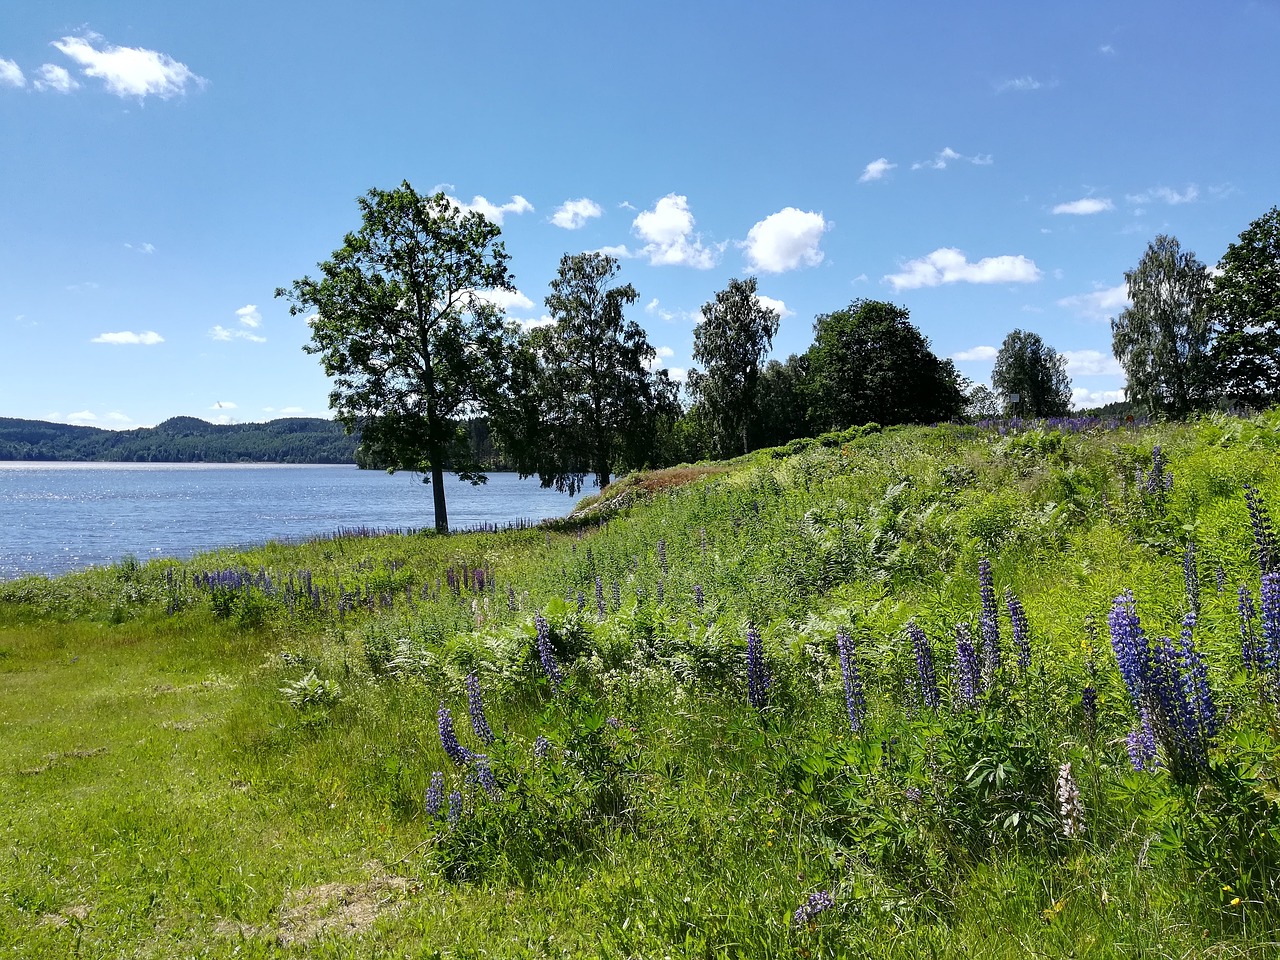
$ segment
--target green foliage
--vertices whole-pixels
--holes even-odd
[[[992,374],[992,386],[998,393],[1005,409],[1022,417],[1041,418],[1066,416],[1071,408],[1071,383],[1066,371],[1066,358],[1045,343],[1038,334],[1016,329],[1006,336],[996,357]],[[1015,394],[1019,398],[1016,404],[1011,399]]]
[[[1219,275],[1214,278],[1212,288],[1212,305],[1218,327],[1212,353],[1215,388],[1230,404],[1262,408],[1280,400],[1280,206],[1274,208],[1252,222],[1228,248],[1219,263]]]

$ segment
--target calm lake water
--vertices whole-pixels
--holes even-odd
[[[342,528],[414,529],[434,527],[431,487],[412,475],[359,470],[353,466],[0,462],[0,580],[31,573],[56,574],[86,566],[113,563],[130,554],[141,560],[163,556],[186,557],[213,548],[259,544],[272,540],[297,540],[334,533]],[[576,498],[540,488],[536,479],[520,480],[515,474],[491,474],[488,484],[476,488],[447,474],[445,479],[450,525],[454,531],[479,525],[543,519],[568,514]]]

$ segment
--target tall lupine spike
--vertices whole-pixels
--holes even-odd
[[[981,679],[981,671],[978,655],[973,643],[968,624],[958,624],[956,630],[955,692],[958,703],[967,709],[977,706],[977,696]]]
[[[664,583],[662,579],[660,579],[656,582],[655,593],[655,599],[656,603],[661,604],[664,602]]]
[[[1028,620],[1023,606],[1010,587],[1005,588],[1005,600],[1012,626],[1012,641],[1015,648],[1018,668],[1024,673],[1031,668],[1031,651]]]
[[[1140,710],[1148,671],[1149,659],[1148,642],[1135,610],[1135,601],[1131,590],[1127,590],[1114,599],[1108,618],[1111,642],[1116,657],[1118,666],[1135,710]]]
[[[1184,694],[1193,705],[1200,737],[1206,744],[1216,738],[1220,730],[1220,722],[1209,683],[1207,667],[1194,642],[1196,618],[1189,613],[1184,619],[1180,639],[1180,658],[1183,676]]]
[[[607,612],[604,595],[602,577],[596,576],[594,584],[595,586],[595,597],[597,609],[597,617],[599,621],[605,620]]]
[[[537,647],[541,663],[554,689],[558,688],[562,680],[562,676],[556,663],[550,635],[550,626],[547,620],[539,614],[535,616],[535,622],[537,634]]]
[[[659,567],[664,577],[668,574],[668,566],[666,552],[666,543],[665,539],[658,539],[656,547],[656,551]]]
[[[1082,836],[1086,830],[1082,801],[1079,788],[1072,773],[1070,762],[1064,762],[1059,768],[1057,782],[1057,795],[1060,819],[1063,835],[1068,838]]]
[[[576,608],[579,613],[584,612],[586,607],[586,598],[583,592],[580,590],[576,592]]]
[[[428,817],[435,819],[440,816],[444,797],[443,793],[444,779],[443,773],[439,771],[431,773],[430,782],[424,797],[424,808]]]
[[[1256,626],[1257,612],[1251,592],[1246,585],[1241,584],[1239,588],[1238,612],[1240,619],[1241,649],[1244,670],[1251,675],[1261,675],[1265,669],[1265,646],[1259,639]]]
[[[507,592],[507,602],[509,612],[516,612],[518,608],[516,594],[512,585],[508,585]]]
[[[453,762],[459,765],[465,764],[471,760],[473,755],[470,751],[459,743],[454,727],[451,711],[442,703],[438,712],[438,727],[439,735],[443,749]]]
[[[982,675],[988,688],[992,686],[1001,666],[1000,633],[997,602],[994,587],[993,575],[989,559],[984,557],[979,560],[979,575],[982,610],[980,625],[982,641]]]
[[[500,799],[501,791],[491,767],[488,756],[481,755],[476,757],[476,777],[479,783],[489,797],[495,800]]]
[[[695,584],[693,588],[695,607],[699,612],[703,612],[705,604],[705,595],[703,587],[699,584]]]
[[[770,682],[764,658],[763,643],[761,636],[753,624],[748,623],[746,632],[747,642],[748,699],[752,706],[762,710],[767,706],[768,692]]]
[[[907,630],[912,642],[916,665],[918,690],[921,703],[927,708],[935,710],[939,707],[941,700],[933,658],[932,648],[924,632],[911,620],[907,625]]]
[[[844,688],[847,710],[851,732],[857,734],[862,730],[866,709],[865,696],[859,672],[852,639],[847,631],[842,628],[837,631],[836,641]]]
[[[449,793],[448,797],[447,820],[450,827],[456,827],[460,822],[463,812],[463,797],[461,791],[454,790]]]
[[[1126,735],[1126,747],[1132,765],[1135,771],[1142,772],[1153,771],[1159,766],[1155,734],[1153,725],[1149,712],[1144,708],[1140,711],[1139,725]]]
[[[469,713],[473,730],[477,738],[486,745],[494,743],[495,737],[486,718],[478,677],[476,673],[472,672],[465,679]]]
[[[1186,545],[1184,556],[1184,580],[1187,602],[1187,608],[1191,615],[1198,617],[1200,613],[1200,585],[1196,559],[1195,542],[1189,539]]]
[[[1263,672],[1271,689],[1273,697],[1280,698],[1280,573],[1268,573],[1262,577],[1261,588],[1261,628],[1263,641],[1262,660]]]
[[[1262,575],[1266,575],[1276,571],[1277,555],[1275,530],[1266,504],[1257,488],[1245,483],[1244,492],[1254,539],[1254,556]]]

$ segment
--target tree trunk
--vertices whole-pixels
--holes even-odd
[[[439,455],[431,454],[431,483],[433,490],[433,502],[436,533],[445,534],[449,532],[444,484],[444,472]]]
[[[595,477],[598,488],[602,490],[610,483],[611,479],[609,464],[602,462],[598,462],[594,468]]]

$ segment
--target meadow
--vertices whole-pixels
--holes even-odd
[[[1185,424],[1075,422],[850,430],[737,459],[628,477],[583,504],[576,517],[522,531],[351,536],[0,583],[0,957],[1275,957],[1280,946],[1280,550],[1270,515],[1280,507],[1280,411],[1247,418],[1211,416]]]

